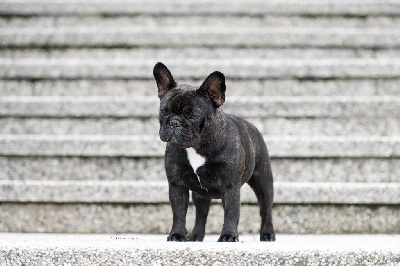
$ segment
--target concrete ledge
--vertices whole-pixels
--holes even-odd
[[[0,32],[0,47],[64,47],[135,47],[139,46],[168,47],[285,47],[291,47],[362,48],[400,48],[400,34],[396,29],[378,28],[361,29],[357,28],[294,28],[290,27],[262,29],[255,27],[251,28],[191,27],[144,27],[140,28],[96,27],[78,28],[74,27],[56,28],[6,28]]]
[[[283,96],[269,97],[245,96],[230,96],[222,108],[226,113],[230,113],[245,117],[263,118],[282,117],[293,117],[297,118],[304,117],[341,117],[400,117],[400,96],[334,96],[330,97],[322,96],[299,96],[287,97]],[[114,117],[158,117],[159,109],[159,100],[155,95],[151,97],[114,97],[100,96],[84,97],[58,96],[52,97],[18,96],[0,97],[0,115],[4,116],[23,117],[93,117],[101,118]]]
[[[0,135],[0,155],[5,156],[70,156],[103,157],[115,156],[122,157],[163,157],[165,150],[165,143],[161,142],[157,136],[130,136],[72,135]],[[334,137],[328,136],[266,136],[264,137],[272,157],[296,158],[309,157],[400,157],[400,136],[380,137],[382,136],[338,136]]]
[[[198,14],[207,15],[272,15],[276,14],[289,15],[341,15],[354,16],[377,15],[398,15],[400,9],[399,2],[387,0],[383,1],[373,0],[366,1],[354,0],[350,2],[346,1],[334,1],[330,0],[320,1],[304,1],[300,2],[292,1],[275,1],[265,3],[261,1],[254,1],[250,2],[242,1],[207,2],[189,1],[170,1],[161,5],[156,1],[119,1],[112,3],[102,0],[98,1],[80,2],[72,2],[64,0],[56,2],[55,1],[2,1],[1,6],[1,15],[96,15],[137,15],[141,14],[164,15],[194,15]]]
[[[162,182],[138,181],[77,181],[73,180],[69,181],[18,181],[0,180],[0,202],[10,202],[69,203],[149,203],[153,204],[164,203],[169,203],[167,181]],[[325,182],[321,183],[311,182],[274,182],[275,196],[274,203],[279,204],[375,204],[379,205],[386,204],[400,204],[400,184],[394,183],[359,183]],[[245,185],[241,191],[241,199],[242,203],[257,203],[254,193],[249,186]]]
[[[197,265],[253,265],[257,264],[288,265],[310,264],[315,265],[335,264],[340,265],[385,265],[396,264],[400,262],[400,237],[396,235],[345,235],[341,236],[325,235],[278,235],[277,241],[272,243],[260,243],[257,235],[246,235],[240,236],[241,243],[213,243],[219,237],[215,235],[206,237],[206,243],[172,243],[166,242],[166,235],[55,235],[33,234],[0,234],[0,263],[9,264],[92,264],[112,265],[121,264],[150,265],[180,265],[184,264]]]

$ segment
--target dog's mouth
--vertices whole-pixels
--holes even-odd
[[[172,143],[178,146],[183,148],[187,148],[195,146],[198,142],[199,136],[193,132],[189,129],[173,130],[167,127],[161,127],[160,130],[160,138],[163,142],[167,142]]]

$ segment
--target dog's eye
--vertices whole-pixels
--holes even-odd
[[[189,119],[193,120],[198,118],[199,116],[195,114],[189,114],[188,119]]]

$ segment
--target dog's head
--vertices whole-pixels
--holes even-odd
[[[216,71],[209,75],[200,87],[193,86],[184,84],[178,85],[175,81],[171,73],[165,65],[159,62],[155,66],[153,70],[153,74],[157,84],[160,101],[159,117],[160,127],[160,137],[162,141],[173,143],[183,148],[194,147],[198,146],[201,142],[203,133],[210,124],[216,113],[216,109],[220,107],[225,101],[225,76],[220,72]]]

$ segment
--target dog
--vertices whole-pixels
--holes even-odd
[[[273,227],[271,212],[273,200],[273,178],[268,150],[261,134],[254,125],[236,116],[224,113],[220,107],[224,104],[226,87],[223,73],[216,71],[210,74],[205,80],[200,87],[176,83],[169,69],[160,62],[154,66],[153,73],[158,89],[158,96],[160,100],[159,118],[160,128],[159,133],[161,141],[166,142],[165,161],[165,168],[169,186],[169,198],[173,214],[173,224],[167,241],[204,241],[206,221],[212,199],[221,199],[224,211],[224,222],[218,242],[239,242],[238,229],[240,210],[240,188],[244,183],[248,183],[257,196],[260,212],[261,220],[260,241],[275,241],[276,237]],[[192,191],[192,197],[196,210],[195,226],[192,232],[187,237],[186,222],[186,217],[189,200],[189,190]]]

